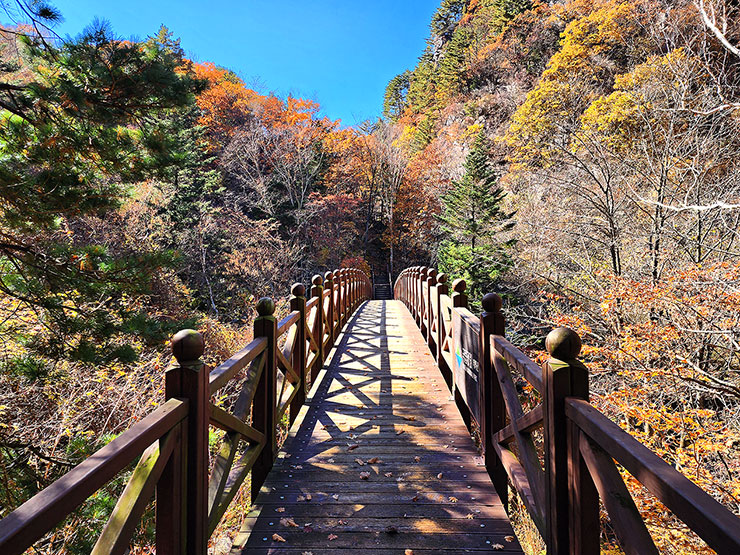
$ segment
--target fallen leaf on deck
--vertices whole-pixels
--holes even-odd
[[[396,432],[396,435],[400,435],[406,432],[404,431],[406,430],[400,430]]]
[[[468,519],[474,519],[475,517],[472,513],[468,513],[465,518]]]
[[[347,451],[352,451],[358,448],[359,446],[359,444],[353,444],[348,446]]]
[[[329,534],[328,536],[328,540],[331,541],[335,540],[339,537],[337,535],[333,534]]]
[[[299,502],[305,501],[305,497],[303,496],[299,496],[295,499]]]
[[[298,524],[291,518],[282,518],[281,520],[280,518],[280,523],[282,526],[289,527],[298,527]]]
[[[457,497],[451,496],[448,498],[451,503],[457,503],[458,501]]]
[[[306,501],[311,501],[312,497],[311,494],[306,494],[305,497]]]
[[[405,549],[404,554],[405,555],[413,555],[413,550],[409,549]]]
[[[384,476],[387,477],[392,477],[392,472],[388,472],[384,473]]]
[[[442,479],[443,477],[443,473],[441,472],[437,475],[437,479]]]
[[[339,499],[339,495],[337,494],[333,494],[332,497],[333,499],[337,500]]]
[[[504,548],[504,546],[502,544],[496,543],[492,545],[492,549],[495,550],[503,550]]]
[[[362,459],[358,458],[356,458],[355,461],[359,466],[364,466],[365,464],[365,463]]]
[[[275,512],[281,513],[285,512],[285,508],[283,507],[279,507],[275,509],[277,511]]]
[[[272,535],[272,537],[273,541],[282,542],[286,542],[286,541],[283,537],[276,533]]]
[[[414,459],[414,460],[416,463],[420,462],[421,458],[419,456],[415,456]]]
[[[404,416],[403,419],[407,421],[416,421],[416,417],[414,416]]]
[[[373,457],[366,462],[369,464],[377,464],[383,462],[377,457]]]
[[[361,472],[360,475],[359,475],[362,480],[368,480],[370,476],[370,473],[368,472]]]
[[[412,499],[413,502],[417,502],[419,499],[419,495],[417,495],[419,494],[415,495]]]
[[[508,542],[513,542],[515,541],[515,537],[510,535],[506,535],[504,539]]]
[[[338,521],[338,525],[342,525],[343,526],[348,524],[348,522],[344,520],[339,519],[341,520]]]

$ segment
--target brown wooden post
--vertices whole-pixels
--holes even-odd
[[[407,299],[406,303],[413,317],[415,317],[414,294],[414,282],[417,270],[416,271],[416,267],[411,267],[407,279],[406,299]]]
[[[335,319],[334,306],[334,289],[333,272],[329,271],[324,274],[324,291],[329,291],[328,297],[329,301],[326,318],[324,322],[325,331],[328,336],[328,343],[325,354],[323,355],[328,356],[328,352],[334,344],[334,323]]]
[[[453,292],[452,297],[452,303],[453,307],[461,307],[468,308],[468,297],[466,293],[466,282],[462,279],[455,279],[452,285]]]
[[[342,326],[342,276],[340,270],[334,270],[334,282],[336,290],[336,300],[334,308],[335,324],[333,331],[333,337],[335,342],[338,337]]]
[[[551,357],[543,367],[543,390],[545,465],[545,498],[546,541],[549,555],[564,555],[572,553],[590,554],[599,552],[599,514],[598,495],[579,454],[576,458],[576,466],[571,469],[577,473],[577,484],[570,484],[575,477],[569,475],[569,460],[574,463],[568,439],[568,422],[565,412],[565,397],[573,397],[588,400],[588,372],[585,366],[576,359],[581,349],[581,338],[571,329],[560,327],[550,332],[546,339],[546,348]],[[579,551],[573,551],[572,538],[579,547]],[[578,443],[576,439],[573,449],[578,453]],[[571,491],[571,485],[575,485],[578,491]],[[571,505],[571,501],[576,501],[576,506]]]
[[[426,284],[428,268],[426,267],[421,267],[417,284],[417,295],[418,300],[417,302],[419,314],[418,316],[417,323],[423,336],[426,336],[425,327],[425,320],[424,291]]]
[[[437,329],[437,339],[436,355],[438,366],[442,369],[452,370],[447,368],[442,352],[442,348],[445,339],[442,321],[443,317],[442,304],[441,299],[442,295],[447,295],[449,291],[449,287],[447,283],[447,274],[442,273],[437,276],[436,298],[435,300],[439,317]]]
[[[275,306],[273,300],[267,296],[259,300],[257,306],[258,317],[254,320],[254,337],[265,337],[267,342],[264,368],[257,386],[253,404],[253,427],[265,435],[266,443],[254,464],[252,472],[251,485],[252,501],[255,500],[273,464],[276,452],[276,406],[277,400],[276,383],[277,361],[277,321],[274,315]]]
[[[348,305],[349,296],[348,291],[349,280],[348,277],[347,269],[341,269],[340,271],[342,291],[341,301],[341,312],[342,318],[340,324],[340,329],[344,325],[347,319]]]
[[[292,286],[291,292],[290,307],[291,311],[298,311],[300,315],[296,325],[296,338],[291,358],[291,365],[301,381],[298,385],[298,390],[290,406],[289,420],[292,425],[304,403],[307,389],[306,370],[306,308],[305,287],[302,283],[297,283]]]
[[[417,298],[417,282],[420,270],[420,267],[417,266],[412,269],[410,282],[409,301],[411,308],[411,312],[413,317],[416,322],[418,315],[417,304],[416,300]]]
[[[425,284],[427,297],[425,308],[427,315],[427,328],[425,337],[430,348],[434,345],[435,338],[432,332],[434,316],[433,306],[434,300],[432,296],[434,292],[434,288],[437,283],[437,269],[430,268],[427,274],[428,276]]]
[[[204,351],[204,341],[201,334],[193,330],[182,330],[173,336],[171,341],[172,353],[177,362],[165,372],[165,399],[181,398],[189,400],[189,409],[186,431],[179,458],[185,467],[175,468],[176,464],[166,470],[158,485],[157,528],[157,538],[158,548],[161,540],[163,553],[183,552],[194,555],[205,555],[207,551],[207,529],[208,513],[207,502],[209,457],[208,436],[209,408],[209,393],[208,369],[200,358]],[[173,534],[171,542],[164,538],[165,534]],[[183,486],[185,481],[185,491],[175,491]],[[179,506],[175,506],[174,499],[178,501]]]
[[[315,337],[318,349],[316,354],[319,362],[314,363],[311,374],[311,383],[313,384],[322,366],[325,359],[324,346],[324,307],[323,292],[324,290],[322,276],[319,274],[315,274],[312,279],[311,298],[318,298],[317,313],[314,329],[312,331]]]
[[[482,307],[483,311],[480,317],[480,374],[479,383],[481,415],[480,430],[484,451],[485,465],[494,486],[506,510],[508,510],[508,480],[506,471],[495,451],[492,440],[492,435],[504,428],[506,424],[506,411],[502,394],[498,380],[492,364],[491,339],[493,335],[504,336],[505,324],[503,314],[501,313],[502,303],[501,297],[494,293],[487,293],[482,300]]]

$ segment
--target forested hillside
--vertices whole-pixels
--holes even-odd
[[[417,66],[391,80],[385,94],[385,115],[408,155],[409,182],[424,184],[400,188],[398,206],[423,194],[440,218],[413,219],[421,230],[398,225],[401,266],[423,259],[454,276],[464,276],[477,292],[507,292],[510,332],[520,344],[538,348],[536,340],[553,324],[571,326],[586,340],[585,357],[592,376],[592,400],[606,413],[731,508],[740,511],[740,319],[739,181],[740,109],[738,70],[739,14],[730,3],[586,1],[548,3],[501,0],[444,0],[432,20],[430,38]],[[701,551],[652,498],[643,494],[641,509],[665,552],[695,553]],[[487,153],[487,171],[480,171],[480,151]]]
[[[740,10],[731,2],[576,0],[550,3],[524,0],[443,0],[431,21],[429,38],[417,64],[387,83],[382,118],[350,128],[322,116],[317,102],[254,91],[228,68],[188,59],[179,41],[164,26],[142,41],[122,40],[104,23],[95,23],[71,41],[53,35],[57,9],[42,2],[24,3],[16,25],[0,29],[0,505],[0,518],[162,402],[170,333],[185,326],[204,330],[210,363],[223,361],[250,338],[256,298],[274,295],[283,314],[289,284],[334,267],[350,266],[393,279],[408,265],[428,265],[467,281],[474,309],[486,291],[502,293],[511,341],[541,356],[542,338],[555,325],[570,326],[583,337],[594,405],[735,512],[740,513]],[[46,552],[89,552],[89,531],[104,522],[115,496],[104,490],[42,548]],[[705,548],[632,480],[653,537],[665,553],[699,553]],[[517,531],[533,553],[541,547],[534,531],[522,520]],[[602,545],[617,544],[605,523]]]

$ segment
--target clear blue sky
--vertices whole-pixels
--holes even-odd
[[[414,66],[423,49],[430,19],[441,0],[212,0],[208,2],[189,0],[58,0],[54,2],[66,20],[55,29],[63,36],[77,34],[96,17],[108,20],[117,34],[125,38],[150,36],[164,23],[181,41],[186,53],[196,61],[210,61],[233,70],[251,86],[257,85],[263,93],[274,92],[282,96],[291,93],[319,101],[325,115],[349,125],[380,115],[385,84],[395,75]]]

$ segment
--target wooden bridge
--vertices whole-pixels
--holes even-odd
[[[289,314],[277,322],[273,300],[260,299],[252,343],[213,370],[203,364],[204,339],[192,329],[178,333],[171,342],[176,363],[165,374],[166,403],[0,521],[0,554],[20,554],[42,538],[106,483],[136,462],[135,468],[92,553],[128,553],[136,527],[154,497],[157,553],[206,554],[208,541],[242,485],[250,484],[253,501],[231,553],[344,553],[360,549],[374,553],[472,552],[483,551],[521,552],[506,513],[510,491],[517,493],[552,555],[599,553],[600,499],[625,553],[646,554],[658,552],[617,468],[615,460],[719,554],[740,554],[740,519],[588,404],[588,371],[577,359],[581,343],[574,331],[559,327],[546,337],[550,358],[540,367],[505,339],[501,300],[496,294],[485,295],[480,317],[468,311],[464,281],[454,281],[451,294],[445,276],[419,266],[402,272],[394,286],[394,300],[371,301],[373,286],[360,270],[344,269],[314,277],[308,300],[303,284],[293,286]],[[219,450],[209,452],[210,427],[224,431]],[[287,424],[290,432],[280,450],[277,441]]]

